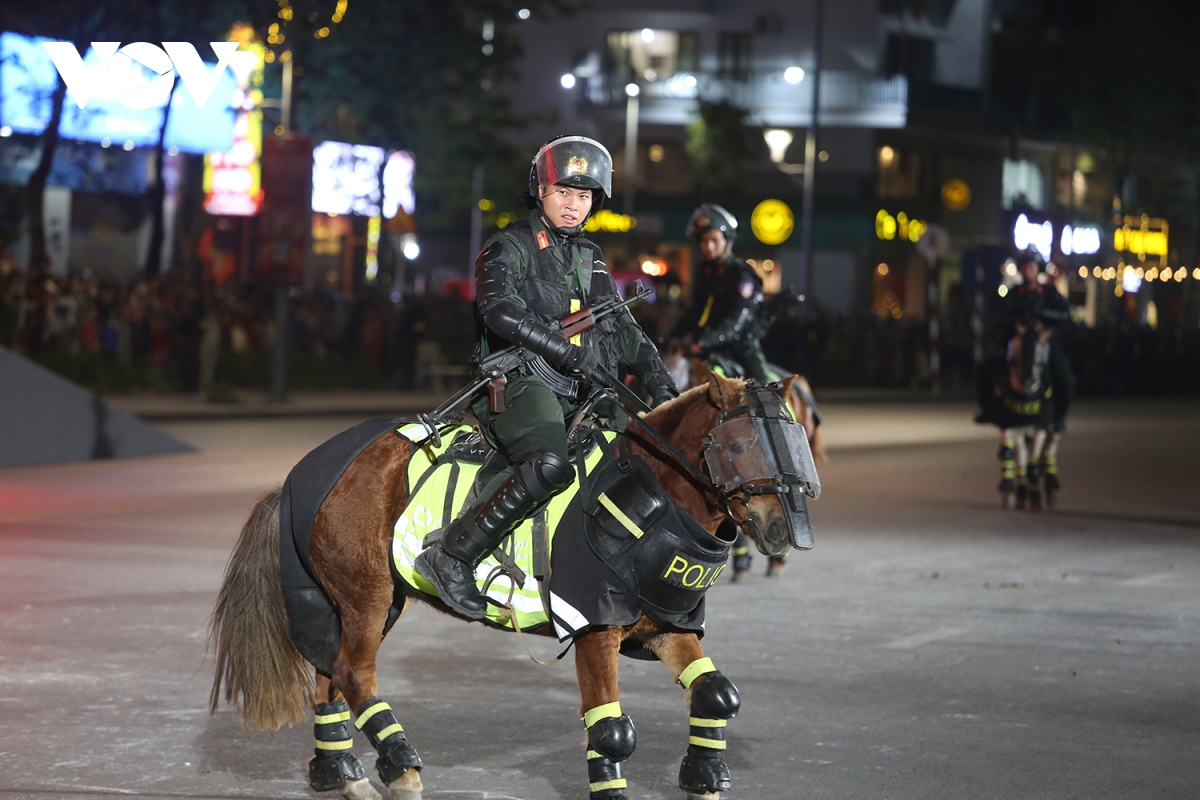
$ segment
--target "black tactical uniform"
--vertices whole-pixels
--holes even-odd
[[[597,366],[614,375],[624,368],[644,384],[658,404],[678,393],[653,344],[626,310],[603,320],[571,342],[551,327],[565,315],[619,294],[598,246],[581,236],[579,227],[556,230],[538,209],[527,220],[512,224],[490,239],[476,260],[476,316],[480,358],[517,343],[545,359],[545,377],[533,369],[519,370],[507,376],[504,411],[493,411],[487,396],[480,397],[472,407],[490,439],[502,449],[512,463],[486,486],[475,503],[447,526],[440,546],[428,548],[416,559],[416,571],[436,586],[443,601],[464,616],[484,618],[487,604],[475,587],[474,567],[535,509],[569,486],[575,476],[568,460],[566,422],[590,393],[589,371]],[[537,186],[560,185],[611,191],[611,157],[600,144],[582,137],[561,137],[542,147],[531,170],[529,204],[536,203]]]
[[[690,335],[701,347],[703,356],[726,357],[741,365],[747,376],[766,382],[773,380],[759,340],[763,333],[762,306],[764,298],[762,281],[754,270],[729,249],[715,260],[702,262],[696,266],[691,293],[691,305],[670,334],[677,338]],[[723,233],[728,244],[732,245],[737,229],[736,219],[720,206],[705,204],[696,210],[688,224],[687,234],[698,238],[708,231],[717,230]]]

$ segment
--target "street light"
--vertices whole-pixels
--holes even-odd
[[[766,129],[763,135],[770,151],[770,157],[772,162],[783,165],[787,150],[794,138],[790,130],[783,129]]]
[[[570,73],[567,73],[561,76],[560,83],[564,89],[572,89],[576,84],[576,78],[574,74]]]
[[[785,81],[793,85],[798,84],[805,78],[805,72],[800,66],[792,66],[785,69],[784,74]]]
[[[626,85],[625,90],[627,96],[626,119],[625,164],[625,183],[623,199],[623,210],[626,215],[632,216],[634,212],[634,180],[635,174],[638,131],[639,98],[640,88],[637,84],[631,82]]]

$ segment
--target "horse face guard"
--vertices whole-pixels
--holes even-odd
[[[781,555],[789,542],[795,549],[809,549],[814,546],[805,497],[819,498],[821,486],[804,427],[794,421],[780,397],[781,383],[764,384],[753,380],[746,383],[747,405],[721,412],[720,422],[704,441],[704,456],[711,479],[725,505],[727,515],[736,525],[750,525],[757,547],[766,555]],[[732,509],[735,500],[747,509],[753,497],[772,493],[778,497],[788,542],[774,521],[764,531],[756,514],[747,513],[739,519]]]

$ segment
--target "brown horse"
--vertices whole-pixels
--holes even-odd
[[[341,626],[340,641],[331,673],[313,676],[290,636],[280,581],[279,550],[279,489],[257,500],[231,557],[211,623],[217,666],[209,705],[214,712],[221,698],[240,707],[244,724],[251,729],[273,729],[305,719],[307,706],[315,706],[318,755],[310,764],[310,782],[315,789],[337,789],[348,799],[378,798],[349,749],[352,737],[350,709],[355,709],[355,724],[381,753],[377,768],[395,800],[420,800],[420,762],[387,704],[377,697],[376,660],[387,618],[397,595],[389,561],[393,527],[408,501],[404,474],[415,446],[401,437],[387,433],[368,445],[343,473],[319,509],[311,535],[310,555],[314,573],[336,610]],[[737,689],[705,658],[697,637],[645,616],[629,626],[593,628],[574,638],[576,667],[589,743],[587,752],[590,798],[625,798],[620,765],[633,751],[633,728],[619,708],[618,657],[623,641],[634,640],[661,660],[673,679],[685,687],[691,736],[680,774],[680,785],[690,798],[716,799],[730,781],[723,757],[726,720],[738,712]],[[629,451],[647,462],[672,500],[712,535],[728,516],[738,519],[766,555],[781,555],[791,543],[779,530],[785,523],[784,495],[748,493],[723,499],[633,425],[626,434]],[[721,413],[746,414],[746,383],[710,375],[707,383],[651,411],[644,419],[698,468],[703,469],[706,435],[721,422]],[[401,582],[404,609],[418,599],[453,614],[437,599]],[[789,378],[776,390],[786,399],[794,378]],[[553,635],[552,626],[546,624],[530,632]]]

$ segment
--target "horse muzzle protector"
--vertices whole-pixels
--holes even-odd
[[[747,385],[748,406],[725,413],[724,417],[746,412],[748,416],[723,420],[706,439],[705,458],[713,482],[726,497],[739,497],[746,506],[754,495],[778,494],[792,546],[797,549],[812,549],[813,543],[806,497],[819,498],[821,491],[820,482],[804,427],[793,421],[775,393],[768,387],[754,387]]]

